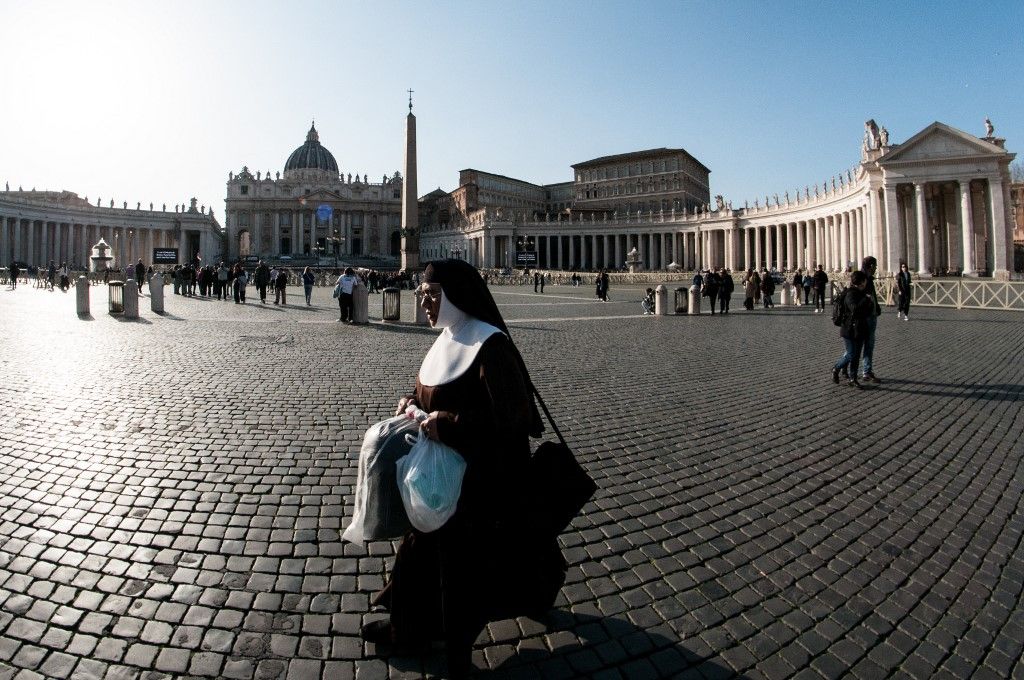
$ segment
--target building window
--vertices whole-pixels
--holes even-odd
[[[240,193],[243,195],[248,195],[249,191],[249,186],[247,185],[241,185],[240,188]]]
[[[396,199],[400,199],[401,197],[401,190],[396,188],[393,192],[393,198]]]

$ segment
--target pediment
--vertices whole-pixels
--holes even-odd
[[[946,125],[936,122],[879,159],[881,165],[896,162],[909,162],[957,160],[982,156],[1001,156],[1006,154],[1005,150],[992,143]]]

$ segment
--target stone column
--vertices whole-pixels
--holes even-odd
[[[914,183],[917,231],[917,269],[919,275],[930,275],[928,257],[930,246],[928,239],[929,230],[927,223],[927,215],[925,199],[925,187],[923,183]],[[908,263],[908,271],[912,263]]]
[[[808,265],[806,261],[804,232],[806,227],[805,223],[797,222],[795,226],[795,240],[796,256],[794,260],[796,264],[796,268],[806,269]]]
[[[887,253],[888,271],[895,273],[899,271],[899,262],[905,258],[904,247],[905,241],[903,227],[900,222],[899,211],[896,189],[895,185],[885,185],[884,190],[885,212],[887,240],[885,249]]]
[[[590,260],[593,259],[588,257],[587,236],[581,233],[580,238],[580,249],[581,271],[584,271],[590,268]]]
[[[838,228],[839,234],[839,271],[845,271],[850,258],[850,249],[849,245],[850,239],[849,213],[845,211],[836,216],[839,222]]]
[[[973,207],[971,195],[970,179],[962,179],[958,181],[961,199],[961,226],[962,230],[963,276],[977,276],[975,252],[975,243],[973,219]]]
[[[7,267],[10,263],[12,259],[10,251],[10,241],[8,233],[8,218],[4,215],[0,213],[0,267]]]
[[[1012,224],[1006,218],[1006,203],[1003,182],[999,176],[988,177],[989,191],[989,208],[992,227],[993,278],[1004,280],[1008,280],[1009,273],[1013,271],[1013,251]]]
[[[761,227],[754,227],[754,269],[760,271],[762,264],[762,244]]]

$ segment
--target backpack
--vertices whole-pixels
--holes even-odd
[[[832,305],[832,321],[835,326],[844,326],[849,312],[845,304],[845,301],[848,288],[844,288],[840,293],[833,298]]]

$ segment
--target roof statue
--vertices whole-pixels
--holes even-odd
[[[986,136],[990,138],[994,136],[994,127],[989,118],[986,116],[985,121]]]
[[[883,148],[889,146],[889,134],[886,128],[883,126],[879,132],[880,144]]]

